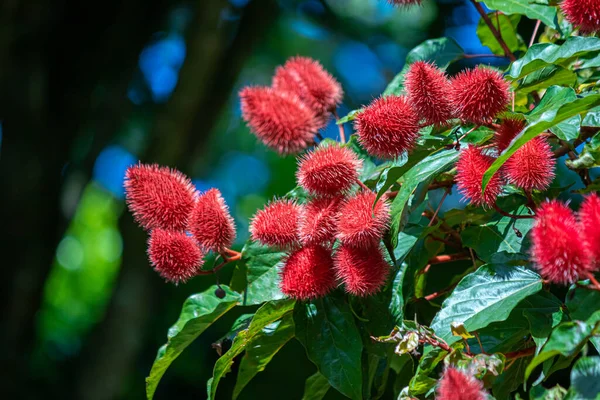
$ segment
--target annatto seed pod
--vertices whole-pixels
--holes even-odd
[[[340,196],[336,197],[319,197],[310,200],[304,207],[299,220],[299,233],[300,239],[303,245],[316,244],[328,244],[334,242],[337,231],[337,216],[342,202],[344,198]]]
[[[592,268],[597,271],[600,270],[600,197],[595,193],[591,193],[586,196],[579,212],[579,224],[586,251],[590,259],[590,263]]]
[[[188,229],[194,236],[204,251],[208,251],[219,252],[232,245],[236,235],[235,225],[228,208],[218,189],[213,188],[202,194],[198,199],[190,217],[188,225]]]
[[[485,67],[477,67],[473,69],[464,71],[455,76],[451,81],[450,100],[457,117],[466,122],[470,122],[476,124],[484,124],[492,122],[497,115],[504,110],[509,103],[509,84],[499,72]]]
[[[439,400],[486,400],[488,397],[485,392],[482,383],[470,374],[459,370],[453,367],[447,367],[444,373],[438,384],[436,399]]]
[[[502,191],[502,181],[499,174],[495,174],[486,187],[485,194],[482,193],[482,180],[486,171],[493,162],[494,158],[484,154],[480,148],[470,145],[466,149],[462,149],[459,158],[457,165],[457,173],[456,178],[458,190],[463,194],[464,198],[468,199],[473,205],[493,205],[497,197]]]
[[[309,152],[300,158],[297,174],[298,184],[312,194],[323,195],[337,195],[348,190],[357,182],[362,163],[356,154],[350,149],[336,145],[331,145],[327,146],[320,146],[311,152]]]
[[[176,284],[184,282],[197,275],[203,263],[203,255],[195,239],[187,235],[183,232],[160,229],[155,229],[151,232],[148,244],[148,251],[149,259],[153,267],[163,278]]]
[[[127,169],[124,183],[127,203],[135,219],[141,227],[147,230],[160,228],[174,230],[184,230],[191,212],[194,206],[197,193],[188,177],[176,170],[165,167],[161,167],[156,164],[150,165],[140,163]]]
[[[266,87],[246,87],[240,93],[242,115],[250,129],[263,143],[281,154],[287,154],[300,152],[313,144],[315,136],[324,125],[324,121],[310,108],[302,102],[298,96],[290,92],[279,91]]]
[[[354,122],[359,141],[366,151],[373,156],[385,159],[393,159],[405,152],[410,151],[415,147],[419,132],[419,117],[412,108],[405,96],[387,96],[375,100],[358,114]]]
[[[365,249],[354,248],[346,245],[342,245],[337,249],[334,263],[337,278],[343,283],[347,292],[356,296],[366,296],[374,294],[382,288],[386,281],[389,274],[390,268],[389,264],[385,261],[382,250],[379,246]]]
[[[535,266],[543,277],[553,283],[566,285],[574,283],[592,269],[575,215],[567,205],[556,200],[545,202],[537,209],[534,226],[531,231],[532,243],[531,253]]]
[[[580,33],[584,34],[588,34],[600,31],[600,3],[596,0],[564,0],[559,4],[567,20],[576,27],[579,28]]]
[[[265,245],[274,246],[281,248],[287,248],[299,245],[298,227],[299,217],[303,207],[292,201],[283,199],[273,201],[263,209],[258,211],[254,216],[251,222],[250,231],[252,239],[260,242]]]
[[[390,220],[390,213],[389,206],[383,198],[379,199],[375,205],[376,194],[369,191],[363,191],[348,199],[342,206],[338,215],[337,232],[337,238],[344,244],[348,246],[360,248],[371,248],[377,245],[387,228]]]
[[[282,67],[278,67],[273,78],[272,87],[277,90],[291,92],[297,95],[302,101],[319,115],[324,116],[335,109],[341,103],[343,96],[343,91],[341,85],[332,75],[327,72],[319,62],[307,57],[293,57],[286,62]]]
[[[417,61],[411,65],[405,76],[405,88],[409,102],[418,114],[427,124],[431,124],[439,126],[446,124],[448,120],[453,117],[452,106],[448,97],[451,85],[449,80],[443,71],[433,64],[422,61]]]
[[[281,272],[281,281],[280,286],[282,293],[290,297],[301,300],[307,300],[322,297],[329,293],[336,285],[331,251],[319,245],[310,245],[301,248],[291,253],[285,260],[283,268]]]

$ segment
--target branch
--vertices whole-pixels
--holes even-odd
[[[516,57],[510,50],[503,39],[500,33],[493,24],[489,17],[486,13],[481,5],[475,0],[470,0],[473,4],[490,29],[490,30],[502,48],[506,57],[510,59],[512,62],[516,61]]]
[[[344,124],[338,124],[339,131],[340,135],[340,142],[342,143],[346,143],[346,139],[345,135]],[[337,110],[333,110],[332,113],[334,116],[336,120],[336,123],[339,119],[339,117],[337,111]]]
[[[598,128],[592,128],[582,127],[581,132],[578,138],[573,142],[573,146],[571,147],[568,142],[563,142],[561,146],[554,151],[554,157],[557,158],[561,157],[567,154],[571,151],[571,148],[576,148],[577,147],[593,136],[598,132]]]
[[[509,217],[513,219],[527,219],[534,218],[534,215],[517,215],[511,214],[503,210],[495,203],[494,203],[493,207],[495,211],[504,216]]]
[[[515,359],[526,357],[534,354],[535,352],[536,347],[528,347],[530,348],[523,349],[518,351],[506,353],[505,355],[506,359],[508,359],[517,360]]]

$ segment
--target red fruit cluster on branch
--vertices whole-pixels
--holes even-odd
[[[599,269],[600,265],[597,261],[598,242],[591,245],[589,240],[598,235],[598,217],[600,213],[600,203],[596,195],[591,195],[585,199],[579,217],[579,222],[568,205],[557,200],[547,201],[538,208],[535,219],[535,224],[532,230],[532,257],[536,267],[544,278],[553,283],[567,285],[575,282],[581,278],[585,278],[588,273]]]
[[[185,229],[188,218],[194,206],[197,194],[192,182],[183,174],[167,167],[161,167],[156,164],[151,165],[139,164],[127,170],[124,183],[127,203],[135,219],[144,229],[149,230],[157,228],[180,230]]]
[[[242,115],[251,130],[263,143],[281,154],[297,153],[312,145],[319,130],[326,125],[329,112],[333,112],[344,96],[341,86],[317,61],[303,57],[296,57],[287,61],[285,65],[277,69],[273,79],[272,87],[247,87],[241,90],[240,95]]]
[[[406,97],[402,96],[387,96],[375,100],[358,114],[354,122],[359,142],[370,155],[385,159],[392,159],[399,156],[403,153],[411,150],[415,147],[419,131],[419,117],[411,106]]]
[[[212,189],[198,197],[196,190],[188,177],[178,171],[156,165],[138,164],[127,169],[125,185],[126,200],[130,210],[141,227],[151,232],[148,244],[148,255],[155,270],[164,278],[175,283],[184,282],[201,272],[204,253],[209,251],[220,252],[232,244],[235,238],[235,226],[225,203],[217,189]],[[187,235],[186,230],[190,231],[194,235]]]
[[[336,274],[339,280],[343,282],[345,287],[348,292],[356,296],[365,296],[375,293],[381,289],[385,282],[390,270],[390,266],[384,258],[382,249],[378,244],[366,249],[352,247],[348,245],[343,244],[336,250],[335,261]]]
[[[492,122],[497,115],[505,109],[509,102],[509,84],[499,72],[485,67],[478,67],[461,72],[451,80],[450,100],[457,117],[466,122],[470,122],[476,124],[484,124]]]
[[[377,245],[387,228],[390,220],[390,214],[389,205],[382,199],[374,203],[377,197],[375,193],[368,191],[364,191],[348,199],[343,205],[340,212],[341,216],[337,225],[337,237],[342,243],[352,247],[365,249],[372,248]]]
[[[550,185],[554,177],[554,171],[556,163],[551,147],[546,138],[538,136],[528,142],[517,150],[507,161],[503,167],[503,172],[504,176],[508,182],[518,187],[528,190],[534,189],[543,190],[547,189]],[[499,152],[504,151],[510,144],[515,137],[524,129],[526,124],[524,120],[512,119],[505,119],[497,130],[495,135],[494,140]]]
[[[174,283],[184,282],[195,276],[200,269],[203,263],[203,254],[195,240],[184,232],[161,229],[153,229],[148,242],[148,253],[150,261],[154,268],[163,278]]]
[[[329,196],[349,190],[357,181],[362,162],[354,152],[347,148],[336,145],[331,145],[327,146],[321,146],[313,151],[306,154],[300,158],[297,176],[298,183],[309,192],[313,194]]]
[[[488,398],[484,390],[482,382],[469,374],[452,367],[448,367],[444,373],[438,384],[436,400],[484,400]]]
[[[343,198],[341,195],[334,197],[318,197],[310,200],[305,206],[300,217],[298,230],[301,242],[305,245],[314,244],[331,244],[335,239],[337,231],[337,217]]]
[[[600,31],[600,3],[596,0],[564,0],[559,4],[567,20],[576,27],[579,28],[579,31],[584,34],[588,34]]]
[[[440,126],[446,124],[449,119],[453,117],[452,106],[448,97],[451,86],[450,82],[445,73],[434,65],[423,61],[416,61],[410,68],[405,76],[405,87],[408,99],[410,103],[417,113],[427,124]]]
[[[470,145],[461,151],[457,165],[457,173],[456,178],[458,190],[474,205],[493,205],[497,197],[502,191],[502,181],[499,174],[495,174],[487,185],[485,193],[483,191],[482,180],[486,171],[494,161],[494,158],[483,153],[483,150],[475,146]]]
[[[198,199],[189,219],[188,229],[194,236],[204,251],[220,252],[232,245],[236,235],[235,225],[227,206],[218,189],[213,188],[202,194]]]

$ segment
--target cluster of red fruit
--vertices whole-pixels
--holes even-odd
[[[389,207],[383,199],[376,202],[376,194],[368,190],[360,191],[350,194],[353,187],[358,181],[362,162],[350,149],[334,144],[319,147],[300,158],[297,174],[298,183],[312,196],[304,205],[291,200],[281,199],[272,202],[256,213],[252,220],[250,229],[252,238],[265,245],[274,246],[287,251],[282,270],[280,287],[283,293],[291,297],[304,300],[324,296],[342,282],[347,292],[361,297],[377,292],[385,283],[390,267],[385,259],[380,243],[389,222]],[[341,243],[334,249],[335,240]]]
[[[576,216],[568,205],[557,200],[548,201],[542,204],[536,212],[535,224],[532,230],[532,249],[533,261],[543,277],[552,283],[563,284],[571,284],[578,280],[587,278],[594,279],[592,273],[600,270],[600,197],[593,192],[585,197],[582,206]]]
[[[306,57],[294,57],[287,61],[284,65],[277,68],[270,87],[257,86],[244,88],[240,93],[242,115],[252,131],[263,143],[281,154],[288,154],[297,153],[313,145],[318,131],[326,125],[330,115],[341,102],[343,97],[343,91],[340,84],[316,61]]]
[[[200,273],[204,255],[210,251],[218,253],[227,258],[236,234],[235,226],[220,192],[216,189],[211,189],[199,195],[188,177],[178,171],[156,165],[139,164],[127,169],[125,184],[127,204],[139,225],[149,232],[148,253],[151,264],[162,277],[174,283],[184,282]]]

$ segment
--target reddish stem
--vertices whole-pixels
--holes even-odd
[[[533,33],[530,40],[528,48],[529,47],[530,47],[534,44],[537,33],[541,24],[541,20],[537,20]]]
[[[587,272],[586,275],[588,279],[590,279],[591,282],[593,287],[594,287],[594,290],[596,290],[600,291],[600,283],[591,272]]]
[[[530,348],[523,349],[518,351],[506,353],[505,355],[506,359],[510,359],[517,360],[515,359],[526,357],[534,354],[535,352],[536,347],[528,347]]]
[[[223,261],[219,264],[215,266],[210,270],[202,270],[197,273],[197,275],[209,275],[214,274],[226,265],[231,262],[237,261],[242,258],[242,253],[229,249],[224,249],[220,255],[223,257]],[[225,254],[232,255],[229,257]]]
[[[342,143],[346,143],[346,139],[345,134],[344,124],[338,124],[339,131],[340,135],[340,142]],[[336,122],[339,121],[339,117],[337,113],[337,110],[333,110],[332,113],[334,116],[336,120]]]
[[[441,296],[446,294],[451,291],[455,288],[456,284],[449,287],[439,291],[423,297],[426,301],[430,301]]]
[[[432,258],[427,262],[430,264],[439,264],[451,262],[471,259],[470,255],[465,253],[456,253],[458,254],[443,255],[439,255]]]
[[[367,191],[371,191],[371,189],[367,186],[359,179],[357,179],[357,183],[362,189]]]
[[[477,1],[471,0],[471,1],[483,19],[486,24],[490,29],[490,30],[502,48],[506,57],[510,59],[512,62],[516,61],[516,57],[510,50],[503,39],[500,33],[493,24],[483,8]]]

